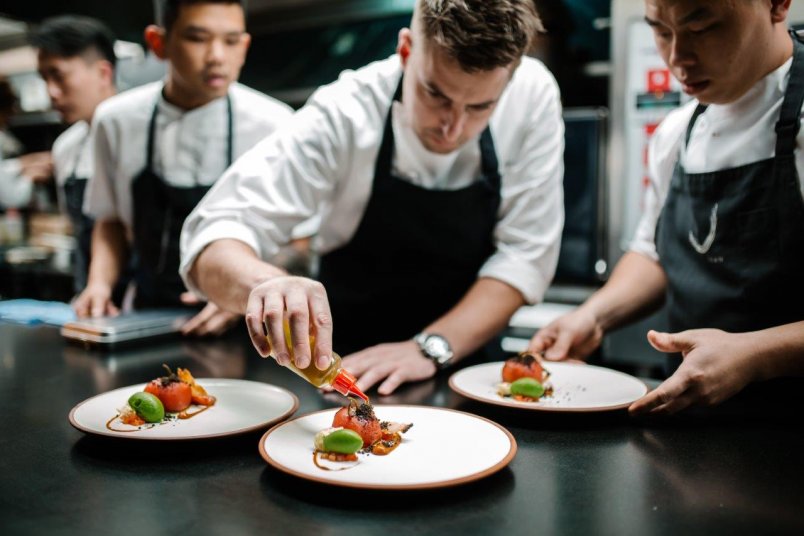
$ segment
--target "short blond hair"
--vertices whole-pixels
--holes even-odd
[[[466,72],[487,71],[517,63],[530,47],[536,34],[545,31],[532,0],[418,0],[414,12],[413,26],[418,28],[429,44],[436,44],[460,65]]]

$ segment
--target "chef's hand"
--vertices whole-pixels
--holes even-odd
[[[20,165],[20,174],[25,177],[36,183],[40,183],[49,181],[53,173],[53,162],[49,151],[31,153],[23,155],[18,158]]]
[[[672,334],[649,331],[647,340],[659,351],[671,353],[682,352],[683,360],[676,372],[658,387],[630,406],[629,413],[634,416],[648,414],[672,414],[693,405],[714,406],[733,396],[754,380],[756,373],[752,360],[751,345],[746,343],[746,334],[735,334],[713,329],[698,329]]]
[[[563,315],[538,331],[530,341],[528,351],[535,354],[543,353],[546,359],[555,361],[571,359],[576,360],[584,359],[599,347],[603,335],[603,331],[593,314],[582,307],[570,313]]]
[[[219,335],[225,332],[237,322],[241,317],[235,313],[231,313],[220,308],[216,304],[209,302],[199,313],[185,323],[181,328],[181,333],[186,336],[196,336]],[[181,301],[186,305],[196,305],[202,302],[191,292],[185,292],[180,297]]]
[[[343,367],[358,378],[357,385],[361,390],[365,392],[377,383],[383,380],[378,389],[379,395],[388,395],[404,382],[424,380],[435,375],[436,367],[432,361],[423,356],[416,342],[411,340],[402,342],[382,344],[368,348],[344,358]]]
[[[322,284],[308,278],[292,276],[279,276],[267,280],[254,288],[249,295],[246,311],[246,322],[252,342],[261,356],[266,357],[272,354],[280,365],[288,365],[293,354],[295,367],[305,370],[311,363],[310,337],[315,335],[315,366],[323,371],[331,364],[332,346],[332,318],[326,292]],[[292,348],[288,348],[285,337],[284,322],[286,318],[289,325],[292,343]]]
[[[112,300],[112,288],[106,284],[90,283],[86,287],[73,302],[72,307],[76,314],[79,318],[113,316],[117,316],[120,311],[114,304]]]

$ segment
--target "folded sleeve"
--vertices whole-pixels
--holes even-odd
[[[212,242],[223,239],[234,239],[247,243],[265,262],[270,262],[280,249],[299,233],[293,230],[308,222],[316,222],[310,231],[315,231],[322,206],[330,201],[343,169],[348,167],[343,164],[350,150],[349,124],[333,103],[318,102],[307,106],[294,115],[290,122],[240,157],[215,184],[210,191],[185,221],[181,238],[182,257],[180,272],[188,288],[201,295],[198,288],[190,278],[189,273],[198,255]]]
[[[563,205],[563,177],[564,127],[558,89],[551,77],[533,97],[531,105],[527,107],[533,115],[528,118],[526,129],[517,153],[503,169],[503,184],[501,195],[500,219],[495,229],[496,251],[481,268],[480,276],[498,279],[518,289],[529,304],[541,300],[554,275],[557,264],[564,218]]]

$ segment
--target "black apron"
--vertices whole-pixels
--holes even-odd
[[[795,39],[794,54],[787,88],[776,129],[777,137],[774,157],[744,166],[708,173],[689,174],[677,162],[666,201],[657,224],[656,242],[659,259],[668,279],[667,300],[670,330],[674,332],[699,328],[714,328],[732,332],[754,331],[804,320],[804,206],[794,152],[804,98],[804,46]],[[685,147],[688,142],[695,122],[706,107],[699,105],[691,119],[686,132]],[[680,365],[680,355],[672,359],[671,370]]]
[[[147,142],[146,166],[134,180],[131,187],[134,211],[134,248],[137,255],[135,308],[170,307],[182,306],[180,296],[186,289],[178,272],[180,261],[180,234],[185,219],[201,200],[211,185],[197,185],[190,187],[176,187],[169,184],[153,171],[153,147],[158,105],[155,105],[150,121]],[[231,98],[227,95],[228,130],[227,147],[227,167],[233,162],[233,119]]]
[[[83,213],[82,207],[88,177],[78,177],[76,173],[86,141],[86,137],[78,151],[72,171],[65,181],[63,186],[66,209],[72,225],[76,244],[73,261],[74,291],[79,294],[86,287],[91,251],[91,238],[94,221]]]
[[[389,110],[376,163],[371,195],[356,233],[348,244],[322,256],[319,277],[327,291],[334,322],[334,346],[339,353],[347,354],[380,343],[407,340],[455,306],[476,280],[480,268],[496,249],[493,234],[498,218],[501,180],[492,137],[487,127],[480,136],[481,177],[471,185],[457,190],[430,190],[412,184],[391,173],[393,149],[392,106]],[[402,85],[401,79],[393,100],[400,100]]]

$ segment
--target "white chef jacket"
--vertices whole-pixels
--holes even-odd
[[[55,141],[52,148],[52,157],[54,165],[54,176],[58,186],[57,191],[60,207],[64,213],[66,208],[63,192],[63,188],[66,181],[74,172],[76,177],[80,179],[88,179],[93,175],[94,159],[94,149],[89,139],[90,129],[89,124],[84,121],[78,121],[65,130]]]
[[[0,130],[0,208],[20,208],[29,204],[33,189],[33,181],[21,174],[22,169],[19,159],[9,157],[19,153],[22,146],[10,133]]]
[[[324,254],[348,243],[358,228],[370,197],[376,161],[388,111],[402,72],[398,55],[353,71],[344,71],[336,82],[318,89],[289,125],[251,149],[233,165],[186,220],[181,239],[182,261],[180,270],[189,289],[201,294],[187,275],[196,257],[210,242],[231,237],[247,244],[263,259],[269,261],[290,238],[291,229],[300,222],[318,214],[321,218],[320,230],[314,241],[315,249]],[[492,113],[490,126],[502,178],[499,220],[494,232],[495,251],[482,267],[478,276],[496,278],[518,289],[528,302],[540,301],[555,272],[563,223],[563,125],[558,87],[550,73],[539,61],[525,57]],[[401,106],[395,104],[392,123],[395,141],[393,164],[395,174],[419,186],[432,189],[459,189],[475,181],[481,174],[479,143],[476,137],[451,154],[441,155],[427,151],[413,132]]]
[[[775,130],[789,77],[792,59],[762,79],[737,101],[724,105],[711,105],[698,118],[692,130],[688,146],[684,149],[684,139],[689,122],[698,103],[695,99],[668,115],[657,129],[649,144],[648,169],[650,184],[645,197],[644,212],[629,249],[658,261],[655,240],[656,225],[668,193],[675,165],[679,159],[687,173],[706,173],[741,166],[774,157],[776,139]],[[804,128],[798,134],[795,155],[801,190],[804,197],[804,154],[801,149],[804,139]]]
[[[130,240],[133,223],[132,182],[145,168],[149,125],[155,104],[159,106],[156,122],[153,161],[154,171],[167,182],[175,187],[213,184],[225,171],[227,164],[227,106],[225,97],[218,98],[200,107],[185,111],[167,102],[162,95],[163,82],[159,81],[128,90],[106,100],[97,107],[92,123],[91,142],[93,146],[95,168],[88,184],[84,202],[84,213],[96,219],[119,219],[127,228]],[[237,158],[291,117],[292,111],[287,105],[240,84],[231,84],[229,91],[232,102],[233,122],[233,156]]]

